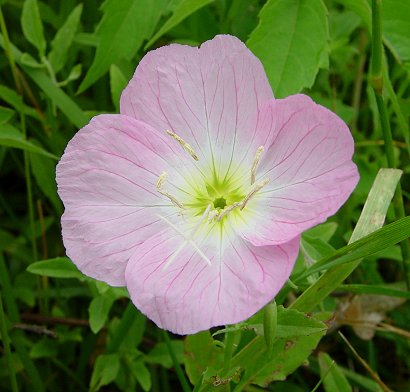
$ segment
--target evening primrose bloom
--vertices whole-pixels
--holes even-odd
[[[352,163],[353,141],[348,128],[340,118],[303,94],[275,100],[260,61],[235,37],[223,35],[202,44],[200,48],[174,44],[149,52],[141,61],[121,97],[120,114],[97,115],[69,143],[57,167],[58,192],[66,208],[61,222],[66,253],[83,273],[114,286],[126,286],[136,307],[162,328],[181,334],[189,334],[212,327],[239,322],[249,317],[274,298],[289,276],[297,256],[300,232],[324,221],[338,210],[351,193],[358,181],[357,167]]]

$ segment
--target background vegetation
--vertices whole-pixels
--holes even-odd
[[[0,2],[0,241],[0,386],[1,391],[177,391],[181,390],[288,391],[404,391],[409,390],[410,347],[409,342],[410,309],[408,305],[410,220],[407,216],[410,192],[409,128],[410,108],[410,2],[402,0],[312,0],[86,0],[4,0]],[[173,42],[197,45],[219,33],[233,34],[242,39],[263,63],[277,98],[303,91],[341,116],[350,125],[356,144],[355,161],[360,169],[361,181],[348,202],[329,222],[304,233],[297,265],[289,282],[271,305],[248,321],[224,330],[213,330],[184,338],[167,334],[155,327],[131,305],[126,292],[82,276],[64,255],[59,223],[63,208],[56,193],[55,166],[70,137],[95,114],[118,111],[119,96],[142,56],[150,49]]]

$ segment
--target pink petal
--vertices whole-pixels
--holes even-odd
[[[191,245],[186,245],[168,268],[164,270],[164,265],[184,240],[176,231],[170,228],[147,240],[132,256],[126,270],[127,287],[133,302],[139,310],[145,314],[160,327],[178,334],[190,334],[216,326],[235,323],[245,320],[256,312],[274,297],[289,277],[298,252],[298,238],[279,246],[256,247],[243,240],[228,228],[221,235],[210,232],[207,236],[199,236],[195,243],[211,262],[210,267]]]
[[[265,101],[274,98],[262,65],[239,39],[226,35],[221,35],[202,44],[200,48],[174,44],[151,51],[142,59],[133,77],[121,96],[121,113],[143,121],[160,131],[170,129],[188,142],[197,152],[201,159],[205,157],[209,165],[214,161],[217,170],[227,170],[235,154],[244,155],[243,147],[257,144],[251,151],[252,155],[260,144],[252,141],[256,137],[255,130],[258,119],[258,110]]]
[[[265,128],[270,118],[275,130],[270,136],[258,170],[258,180],[269,178],[270,182],[246,205],[248,219],[245,226],[241,221],[237,221],[236,229],[246,239],[257,245],[274,245],[286,242],[298,235],[303,231],[324,221],[341,207],[356,186],[359,178],[356,166],[351,160],[354,147],[352,136],[346,124],[336,115],[322,106],[316,104],[305,95],[295,95],[284,99],[271,101],[261,116],[265,121]]]
[[[192,159],[181,152],[178,145],[170,144],[168,136],[160,134],[145,124],[127,116],[117,115],[103,115],[93,118],[91,122],[77,133],[69,143],[57,167],[58,192],[65,206],[65,210],[62,220],[63,238],[67,254],[82,272],[92,277],[116,286],[125,284],[124,271],[130,256],[145,239],[167,226],[156,214],[160,214],[170,219],[178,213],[177,208],[166,198],[157,192],[156,183],[161,173],[166,170],[171,174],[182,170],[176,166],[190,167]]]

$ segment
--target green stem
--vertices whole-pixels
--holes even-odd
[[[6,320],[4,312],[1,291],[0,294],[0,331],[2,338],[4,350],[5,358],[7,363],[7,367],[8,367],[11,386],[13,392],[18,392],[18,386],[16,378],[15,370],[13,364],[13,359],[11,351],[9,342],[9,338],[6,324]]]
[[[375,92],[377,107],[379,112],[382,131],[385,144],[385,149],[388,165],[390,168],[396,168],[397,164],[394,152],[394,148],[392,134],[386,105],[383,96],[383,76],[382,69],[383,63],[382,58],[383,54],[382,49],[382,36],[381,13],[381,0],[372,0],[372,52],[371,75],[372,86]],[[410,287],[410,245],[407,240],[400,243],[403,260],[403,269],[405,273],[405,278],[408,290]],[[393,202],[396,219],[400,219],[406,216],[404,206],[401,186],[400,182],[397,187]]]
[[[163,333],[164,340],[166,344],[168,350],[173,362],[174,367],[182,388],[184,392],[191,392],[191,388],[185,375],[182,370],[172,346],[168,333],[164,330]]]
[[[372,0],[372,49],[371,72],[371,77],[372,85],[377,94],[383,91],[382,60],[382,36],[381,13],[381,0]]]

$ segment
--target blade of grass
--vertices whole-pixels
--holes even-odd
[[[326,258],[321,259],[300,275],[295,277],[297,282],[315,273],[340,265],[352,262],[377,253],[410,237],[410,216],[408,216],[383,227],[366,236],[361,238],[353,243],[339,249]]]
[[[361,238],[378,229],[383,225],[388,208],[401,175],[401,171],[393,169],[381,169],[378,174],[373,184],[358,222],[348,243],[352,243]],[[328,270],[299,297],[290,307],[305,312],[311,311],[316,306],[342,283],[353,271],[361,263],[360,259],[349,263],[339,265]]]
[[[358,294],[364,294],[381,295],[395,297],[410,299],[410,292],[406,290],[401,290],[387,287],[378,285],[353,284],[352,284],[346,284],[338,287],[337,290],[350,292]]]
[[[0,331],[2,338],[3,345],[5,358],[8,368],[11,386],[13,392],[18,392],[18,386],[15,372],[13,364],[13,360],[9,342],[10,340],[8,333],[6,324],[6,320],[3,307],[2,295],[0,291]]]
[[[363,358],[362,358],[351,344],[343,334],[339,331],[339,334],[343,340],[352,352],[356,358],[369,373],[370,375],[374,380],[380,386],[384,392],[391,392],[391,390],[385,385],[376,372],[375,373]]]

